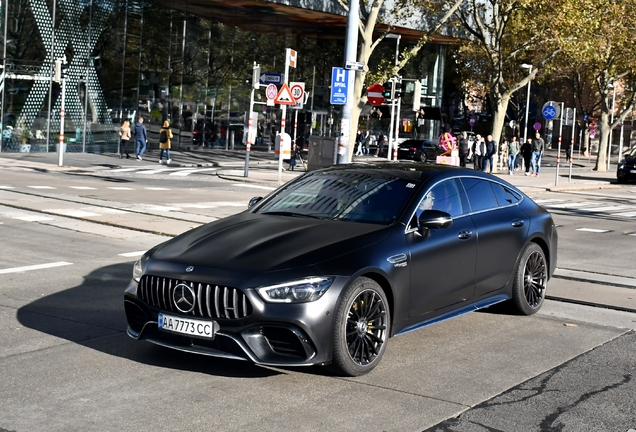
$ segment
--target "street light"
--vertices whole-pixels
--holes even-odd
[[[613,89],[612,108],[611,118],[610,123],[610,129],[608,146],[607,155],[607,170],[611,169],[610,168],[610,163],[611,149],[613,134],[613,126],[615,106],[616,87],[612,82],[607,85],[607,89]]]
[[[530,93],[531,79],[528,80],[527,92],[526,111],[525,116],[525,120],[524,139],[522,144],[526,142],[527,140],[527,135],[529,120],[529,105]],[[531,75],[532,71],[533,65],[524,63],[520,66],[525,69],[529,69],[529,76]]]
[[[391,102],[391,116],[389,130],[389,140],[387,152],[387,159],[391,161],[394,145],[397,150],[397,144],[396,144],[399,133],[399,123],[396,118],[395,109],[395,102],[393,99]],[[399,63],[399,46],[401,38],[401,35],[399,34],[388,33],[384,38],[396,39],[395,66],[397,67]],[[397,117],[400,118],[400,100],[401,99],[397,98]],[[393,124],[395,118],[395,138],[393,132]],[[393,82],[394,87],[397,86],[397,82]]]

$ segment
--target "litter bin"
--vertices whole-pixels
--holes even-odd
[[[336,163],[337,152],[336,139],[328,137],[310,137],[309,141],[308,152],[307,170],[309,171],[333,165]]]

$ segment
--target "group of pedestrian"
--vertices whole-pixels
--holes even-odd
[[[477,134],[470,150],[473,158],[474,169],[491,173],[493,172],[493,163],[494,155],[497,154],[501,165],[500,170],[506,169],[511,176],[523,164],[526,176],[539,176],[542,156],[545,148],[545,143],[538,131],[533,139],[529,137],[525,143],[520,144],[516,136],[511,137],[510,141],[505,137],[499,147],[493,139],[492,135],[488,135],[484,141],[481,135]],[[465,167],[469,152],[469,145],[467,132],[463,132],[459,142],[459,158],[460,166]]]
[[[474,169],[491,173],[493,172],[493,165],[494,155],[497,153],[498,149],[497,143],[493,139],[492,135],[488,135],[484,141],[481,135],[477,134],[471,149],[473,156]],[[461,163],[461,156],[460,158],[460,165]]]
[[[370,136],[370,132],[367,130],[365,134],[359,129],[356,138],[356,144],[357,148],[355,156],[369,155]]]
[[[142,117],[139,117],[134,127],[135,143],[135,156],[138,161],[142,161],[142,156],[146,150],[148,142],[148,133]],[[164,150],[166,154],[166,164],[171,164],[171,158],[170,151],[171,145],[171,141],[173,134],[170,129],[169,122],[166,120],[159,132],[159,146],[160,150],[159,163],[163,163]],[[130,157],[128,150],[128,145],[132,135],[129,120],[125,120],[120,128],[119,135],[121,140],[120,149],[120,159],[125,155],[128,160]]]

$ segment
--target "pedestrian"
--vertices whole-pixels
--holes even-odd
[[[476,170],[482,170],[483,158],[485,154],[485,144],[481,136],[482,135],[477,134],[474,142],[472,148],[474,168]]]
[[[532,139],[527,137],[527,142],[522,145],[520,150],[521,152],[525,169],[525,175],[528,176],[530,175],[530,171],[532,154]]]
[[[357,147],[356,156],[360,156],[363,155],[363,148],[365,137],[361,130],[358,130],[358,132],[356,136],[356,141]]]
[[[166,149],[167,161],[168,166],[171,162],[170,147],[171,149],[171,140],[173,136],[169,126],[169,122],[166,120],[163,125],[159,132],[159,144],[160,152],[159,163],[162,164],[162,160],[164,151]]]
[[[120,128],[119,135],[121,140],[120,147],[120,159],[124,157],[124,153],[129,160],[130,156],[127,149],[131,135],[130,123],[129,120],[125,120]]]
[[[292,145],[292,149],[289,162],[290,167],[288,168],[292,171],[293,171],[296,165],[296,160],[298,152],[298,148],[295,142]]]
[[[498,147],[496,141],[494,141],[492,135],[488,134],[486,139],[485,146],[485,154],[482,160],[482,171],[486,173],[488,169],[492,175],[493,169],[493,157],[497,152]]]
[[[519,143],[517,137],[513,136],[509,144],[508,153],[508,165],[509,175],[513,175],[516,167],[516,162],[517,156],[520,151]]]
[[[468,154],[468,144],[467,133],[468,132],[464,131],[461,136],[458,147],[459,147],[459,158],[460,166],[462,167],[466,167],[466,161]]]
[[[370,133],[367,129],[365,136],[363,144],[363,154],[365,155],[369,155],[369,152],[371,137]]]
[[[383,147],[386,140],[385,136],[381,131],[378,137],[375,157],[378,157],[382,155]]]
[[[505,169],[508,169],[508,161],[509,145],[508,140],[505,136],[499,146],[498,158],[499,162],[499,170],[502,171]]]
[[[148,137],[146,128],[143,123],[143,119],[140,115],[134,129],[136,138],[136,142],[135,146],[136,156],[137,160],[142,161],[142,156],[146,149],[146,146],[148,142]]]
[[[542,155],[544,150],[545,144],[544,140],[541,137],[540,133],[537,130],[535,138],[532,142],[532,157],[531,161],[533,173],[531,174],[534,176],[538,176],[540,172],[540,168]]]

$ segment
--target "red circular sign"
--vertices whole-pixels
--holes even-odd
[[[541,128],[541,124],[540,122],[536,122],[535,124],[534,122],[533,128],[535,131],[539,131]]]
[[[383,85],[377,84],[372,84],[368,89],[367,94],[367,98],[369,102],[372,106],[378,106],[384,103],[385,99],[383,95],[384,89]]]

